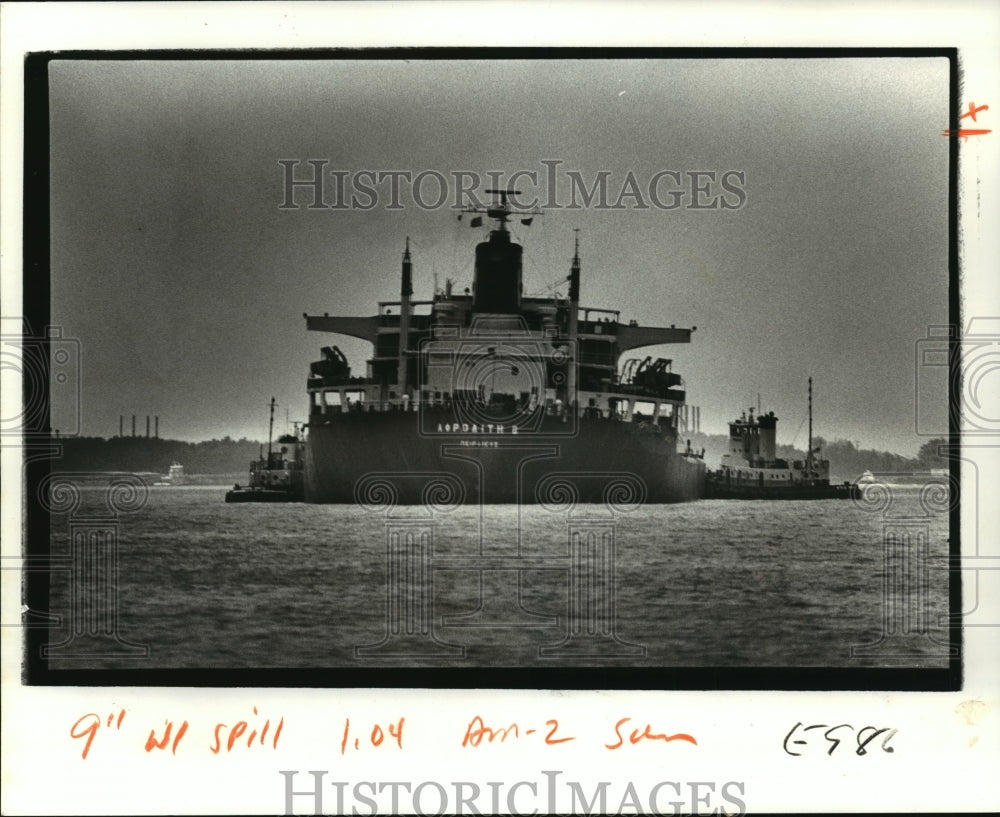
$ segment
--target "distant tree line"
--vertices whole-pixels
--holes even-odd
[[[947,467],[948,460],[938,454],[939,446],[947,443],[946,438],[935,438],[927,441],[920,448],[917,457],[908,457],[895,453],[870,449],[859,449],[853,441],[838,439],[828,443],[821,436],[813,440],[814,448],[820,448],[822,457],[830,461],[831,477],[833,481],[854,480],[866,470],[876,473],[906,473]],[[728,451],[728,436],[697,434],[690,436],[692,448],[696,450],[705,449],[705,460],[710,468],[718,468],[722,455]],[[806,450],[780,444],[776,448],[776,457],[790,461],[806,459]]]
[[[111,471],[167,473],[170,465],[175,462],[182,464],[187,474],[228,474],[247,471],[250,462],[258,457],[261,443],[246,439],[234,440],[227,436],[223,438],[195,443],[169,439],[138,437],[115,437],[108,439],[97,437],[60,438],[58,442],[63,448],[62,458],[54,463],[53,469],[75,471]]]
[[[262,443],[243,438],[235,440],[228,437],[195,443],[176,440],[140,437],[115,437],[108,439],[97,437],[60,438],[64,453],[55,468],[73,471],[113,471],[166,473],[173,462],[182,463],[187,474],[228,474],[247,471],[250,462],[258,457]],[[830,461],[832,480],[854,479],[867,470],[877,473],[922,471],[947,467],[947,459],[938,455],[938,447],[948,442],[942,437],[924,442],[915,458],[873,449],[860,449],[851,441],[840,439],[829,442],[816,436],[813,446],[822,448],[822,456]],[[705,460],[710,468],[717,468],[722,456],[728,449],[727,435],[688,434],[693,450],[705,449]],[[788,460],[803,460],[807,452],[788,445],[777,445],[777,457]]]

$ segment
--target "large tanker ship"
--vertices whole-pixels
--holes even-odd
[[[369,340],[374,348],[364,376],[355,376],[338,346],[324,346],[308,377],[309,412],[305,475],[306,501],[416,504],[609,502],[622,504],[681,502],[702,498],[705,490],[705,467],[701,456],[680,445],[679,434],[698,413],[687,406],[683,381],[668,359],[631,360],[618,372],[623,353],[654,345],[690,342],[692,329],[621,323],[619,311],[580,305],[581,269],[578,238],[569,272],[567,296],[527,297],[522,284],[522,247],[511,239],[509,218],[533,214],[512,211],[508,197],[518,191],[497,190],[491,207],[469,210],[474,228],[482,224],[482,214],[494,222],[487,239],[476,246],[473,287],[457,293],[450,281],[428,301],[414,300],[409,239],[402,257],[400,299],[378,304],[378,314],[366,317],[306,316],[308,329]]]

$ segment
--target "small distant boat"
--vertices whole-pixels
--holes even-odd
[[[168,474],[164,475],[161,480],[153,483],[154,487],[171,487],[185,484],[186,480],[184,472],[184,466],[179,463],[175,462],[170,465]]]
[[[270,417],[267,454],[250,463],[248,485],[244,486],[237,484],[225,494],[225,503],[260,502],[304,502],[305,443],[296,424],[296,433],[278,437],[276,450],[272,441],[275,400],[272,396],[270,407]]]
[[[782,499],[791,500],[814,499],[845,499],[859,495],[860,489],[853,483],[831,484],[829,480],[829,461],[819,457],[820,449],[813,447],[812,428],[812,378],[809,378],[809,436],[807,453],[804,460],[787,461],[776,457],[776,425],[778,418],[771,412],[754,416],[753,409],[729,423],[729,452],[723,456],[720,468],[709,473],[706,480],[706,497],[712,499]]]

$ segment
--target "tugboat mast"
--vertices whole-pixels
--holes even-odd
[[[276,401],[273,395],[270,404],[269,434],[268,437],[268,459],[267,457],[268,467],[270,467],[272,448],[273,424]]]
[[[813,442],[812,444],[813,432],[812,403],[812,377],[808,377],[808,446],[807,461],[809,469],[812,470],[813,456]]]

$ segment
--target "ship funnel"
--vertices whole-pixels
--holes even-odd
[[[488,240],[476,246],[473,310],[477,312],[515,314],[520,313],[522,285],[522,246],[511,242],[510,233],[505,230],[493,230]]]
[[[516,314],[520,312],[522,289],[522,247],[512,242],[506,224],[511,211],[508,205],[508,196],[518,194],[517,190],[487,190],[500,200],[486,210],[487,216],[497,221],[497,229],[491,230],[489,240],[476,246],[473,296],[473,310],[477,312]]]
[[[772,411],[766,414],[760,414],[758,417],[758,424],[760,431],[759,455],[761,459],[768,463],[773,462],[776,458],[776,423],[778,419]]]

